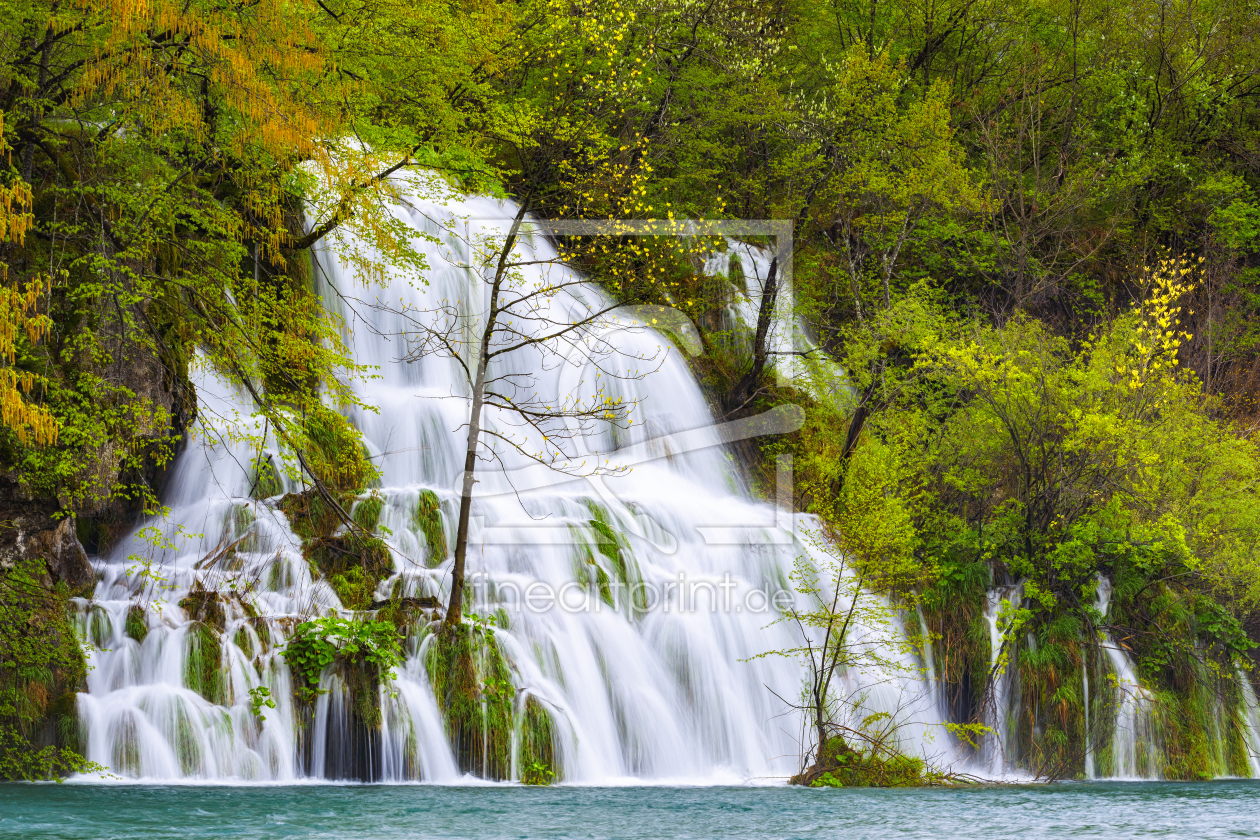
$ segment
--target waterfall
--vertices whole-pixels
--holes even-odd
[[[1004,644],[1003,629],[999,625],[1000,613],[1004,605],[1018,608],[1023,596],[1023,582],[1014,585],[995,587],[989,591],[985,612],[990,638],[991,683],[984,707],[983,723],[992,731],[980,744],[979,764],[989,776],[998,777],[1014,772],[1019,761],[1015,751],[1014,721],[1018,713],[1019,687],[1017,663]],[[1000,671],[997,666],[1004,653],[1008,660]]]
[[[1242,718],[1244,738],[1251,778],[1260,778],[1260,704],[1250,678],[1240,667],[1235,673],[1242,693]]]
[[[1160,751],[1154,719],[1154,702],[1149,691],[1142,685],[1131,660],[1125,651],[1119,647],[1108,633],[1104,633],[1100,646],[1107,658],[1113,678],[1114,728],[1112,738],[1110,776],[1124,778],[1161,778]],[[1101,576],[1098,583],[1097,602],[1098,611],[1105,616],[1109,609],[1111,590],[1110,581]]]
[[[616,337],[621,363],[648,356],[660,364],[644,378],[608,379],[603,387],[637,407],[630,429],[598,428],[576,442],[585,453],[633,454],[634,469],[623,475],[573,479],[512,460],[480,468],[470,533],[468,611],[497,619],[496,643],[509,664],[519,718],[528,699],[551,714],[556,765],[566,783],[614,783],[624,780],[711,782],[783,778],[797,771],[810,739],[796,702],[805,673],[797,658],[759,655],[798,646],[801,632],[780,616],[771,596],[788,590],[797,557],[820,559],[817,521],[754,498],[684,358],[663,336],[631,321]],[[197,357],[193,370],[200,419],[170,475],[164,499],[170,515],[146,523],[93,562],[100,576],[93,599],[75,601],[91,667],[78,706],[85,755],[123,778],[265,781],[312,779],[453,782],[463,778],[424,661],[431,636],[415,630],[406,637],[404,663],[380,692],[380,726],[365,728],[353,715],[350,689],[337,672],[325,673],[315,703],[299,708],[282,650],[298,622],[331,612],[350,615],[329,583],[315,575],[279,499],[302,488],[281,473],[277,496],[256,499],[253,465],[260,454],[280,463],[284,453],[252,416],[251,402]],[[316,251],[314,269],[325,303],[345,321],[352,359],[371,373],[350,383],[366,407],[347,410],[380,474],[380,533],[390,549],[392,568],[374,595],[442,604],[449,592],[451,559],[435,553],[415,515],[422,499],[436,499],[448,546],[453,540],[468,398],[454,359],[428,355],[409,363],[401,306],[425,310],[452,299],[475,309],[485,286],[469,267],[468,237],[505,229],[514,206],[480,197],[444,203],[415,197],[393,208],[399,220],[424,235],[425,279],[390,270],[381,285],[362,285],[344,252],[379,258],[352,236]],[[994,676],[983,721],[992,729],[973,758],[940,728],[948,713],[924,616],[888,607],[897,634],[911,621],[923,643],[918,653],[880,638],[879,628],[856,627],[857,643],[877,646],[892,672],[842,671],[832,688],[852,704],[855,721],[874,713],[897,715],[904,750],[993,778],[1019,774],[1015,728],[1022,700],[1015,661]],[[1114,721],[1091,714],[1088,668],[1084,669],[1086,776],[1160,776],[1151,698],[1125,652],[1108,637],[1102,644],[1112,685]],[[727,274],[730,252],[741,251],[746,279],[726,303],[722,326],[754,321],[768,254],[733,241],[705,269]],[[533,373],[542,394],[582,393],[593,385],[591,366],[545,366],[535,354],[505,358],[501,373]],[[1022,601],[1022,584],[993,588],[986,607],[993,662],[1003,653],[999,610]],[[1260,714],[1250,682],[1242,681],[1252,775],[1260,772]],[[641,586],[659,596],[649,610],[600,590],[600,580]],[[548,609],[527,609],[523,596],[537,585],[562,596]],[[562,311],[602,297],[596,288],[586,286],[554,302]],[[542,263],[556,255],[542,235],[526,232],[523,245]],[[510,435],[510,418],[489,410],[486,427]],[[276,707],[254,709],[258,689],[267,689]],[[1097,605],[1105,614],[1111,590],[1103,579]],[[1109,746],[1095,750],[1094,731],[1110,736]],[[526,267],[528,282],[540,283],[542,268]],[[1092,692],[1107,695],[1100,666]],[[262,454],[242,434],[266,440]]]
[[[1096,778],[1093,738],[1093,731],[1090,724],[1089,706],[1090,702],[1088,675],[1088,662],[1082,662],[1083,703],[1085,743],[1084,770],[1086,779],[1091,780]]]
[[[815,524],[752,498],[689,368],[660,334],[635,328],[617,336],[625,358],[656,357],[660,367],[640,380],[607,381],[610,392],[639,405],[631,430],[601,429],[580,442],[588,452],[647,451],[629,474],[572,480],[514,463],[480,469],[469,545],[470,613],[502,616],[495,639],[510,665],[518,704],[532,697],[552,714],[557,765],[566,782],[605,783],[621,780],[739,781],[791,775],[798,769],[803,719],[768,689],[793,701],[802,683],[801,663],[790,658],[757,655],[798,645],[797,631],[779,617],[768,596],[788,589],[795,557],[817,550],[800,536]],[[78,704],[86,756],[125,778],[262,780],[331,779],[454,781],[461,777],[424,664],[426,638],[413,632],[406,641],[406,662],[380,694],[381,726],[372,732],[354,724],[348,689],[334,672],[325,675],[313,709],[295,709],[289,668],[279,653],[298,621],[343,608],[334,589],[315,577],[277,497],[252,499],[254,451],[240,433],[261,435],[247,400],[198,359],[199,421],[168,482],[169,517],[152,521],[93,562],[101,576],[92,602],[79,602],[79,621],[90,644],[88,685]],[[391,550],[393,569],[375,595],[443,599],[449,590],[451,559],[432,555],[414,515],[422,493],[436,494],[448,542],[452,542],[467,401],[454,360],[432,355],[407,364],[400,305],[426,310],[439,301],[478,301],[485,285],[469,270],[466,238],[450,231],[503,231],[515,208],[483,197],[445,204],[414,198],[393,208],[400,220],[433,239],[422,244],[430,270],[424,280],[393,270],[381,285],[362,286],[338,249],[368,249],[350,237],[315,254],[315,272],[326,302],[345,319],[353,360],[374,375],[351,383],[367,406],[347,411],[380,471],[381,533]],[[940,754],[930,729],[941,722],[931,686],[909,671],[889,680],[853,673],[839,675],[839,690],[860,693],[865,707],[909,715],[902,741],[919,754]],[[506,358],[504,372],[535,372],[540,392],[565,395],[591,386],[591,369],[544,369],[536,356]],[[617,575],[663,594],[655,608],[638,614],[623,600],[610,604],[589,581],[600,574]],[[526,610],[519,596],[536,584],[564,594],[558,607]],[[597,518],[618,542],[619,569],[600,553],[591,526]],[[525,247],[541,261],[555,256],[542,236],[525,235]],[[267,688],[276,705],[255,716],[250,692]],[[486,427],[510,434],[509,418],[489,410]],[[266,453],[278,463],[283,454],[269,436]],[[283,475],[284,492],[299,490]]]

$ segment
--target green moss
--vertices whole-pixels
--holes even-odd
[[[365,531],[371,533],[377,528],[384,503],[384,498],[378,493],[374,492],[365,498],[355,503],[351,513],[352,519]]]
[[[270,626],[264,618],[258,617],[250,618],[250,624],[253,627],[258,638],[260,647],[259,654],[264,654],[268,651],[272,644]]]
[[[417,530],[424,535],[428,549],[428,565],[434,568],[447,558],[448,548],[441,510],[440,500],[434,491],[426,489],[420,492],[417,506],[413,515],[413,522]]]
[[[485,778],[502,780],[510,777],[512,733],[514,726],[513,701],[515,694],[508,667],[491,633],[470,623],[453,628],[443,628],[434,638],[427,651],[426,664],[456,759],[462,772],[474,772]]]
[[[388,546],[380,539],[353,534],[348,536],[325,537],[313,541],[306,546],[306,554],[316,572],[326,578],[347,608],[360,610],[369,609],[379,582],[393,572],[392,560]]]
[[[328,407],[320,406],[310,412],[304,419],[302,427],[306,437],[308,463],[313,473],[329,490],[339,492],[358,492],[377,479],[378,473],[369,459],[358,432],[346,418]]]
[[[182,772],[186,775],[194,775],[200,772],[202,768],[201,740],[186,712],[184,705],[178,704],[174,707],[173,734],[170,745],[180,764]]]
[[[378,670],[361,659],[355,658],[341,661],[340,665],[342,677],[349,693],[353,711],[369,729],[379,729],[382,721],[382,715],[380,703],[380,684]]]
[[[360,610],[369,609],[372,603],[377,581],[364,575],[362,567],[354,566],[343,572],[331,575],[328,579],[329,584],[336,593],[344,606],[349,609]]]
[[[596,561],[591,551],[583,545],[578,552],[578,559],[575,570],[575,579],[583,588],[588,588],[594,585],[597,590],[602,601],[611,607],[617,606],[611,590],[609,574]]]
[[[637,566],[629,553],[629,545],[626,539],[609,524],[609,516],[602,506],[591,500],[584,500],[592,518],[587,523],[594,533],[594,548],[607,563],[613,575],[620,583],[635,609],[641,612],[647,609],[646,593],[640,583]],[[600,588],[601,599],[611,605],[615,602],[610,589],[610,576],[601,568],[596,575],[596,581]],[[599,566],[593,555],[588,555],[589,563]]]
[[[222,644],[220,635],[213,627],[201,622],[195,622],[189,626],[186,637],[184,673],[184,684],[189,688],[196,691],[211,703],[221,704],[225,702],[225,684],[222,663]]]
[[[274,497],[284,492],[284,485],[278,470],[271,456],[267,454],[254,460],[250,497],[257,499],[264,499]]]
[[[134,604],[129,607],[127,614],[125,631],[127,635],[138,643],[143,643],[148,633],[147,611],[142,605]]]
[[[554,738],[551,715],[537,699],[531,696],[526,699],[520,723],[519,734],[520,750],[518,760],[520,782],[529,785],[548,785],[557,779]]]
[[[205,590],[199,581],[196,581],[187,595],[179,601],[179,605],[185,612],[189,619],[203,623],[221,633],[225,630],[226,617],[220,593]]]
[[[288,519],[293,530],[302,540],[307,541],[330,535],[341,524],[336,512],[329,507],[321,496],[314,489],[298,493],[287,494],[280,501],[278,506]]]
[[[940,774],[931,772],[922,759],[895,753],[887,754],[874,750],[863,751],[854,749],[839,736],[829,740],[820,752],[816,765],[809,772],[794,778],[791,782],[815,787],[918,787],[941,783],[946,780]]]
[[[87,632],[87,639],[95,648],[105,649],[110,642],[112,634],[112,626],[110,614],[101,605],[94,605],[90,610],[89,614]]]
[[[258,654],[253,643],[252,637],[244,627],[240,627],[235,632],[232,639],[233,644],[248,658],[252,659]]]

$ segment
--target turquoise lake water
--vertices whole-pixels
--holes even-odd
[[[1260,837],[1260,781],[1222,781],[1206,783],[1077,783],[956,790],[811,790],[780,788],[557,787],[546,789],[499,786],[471,787],[306,785],[278,787],[99,785],[78,784],[0,785],[0,836],[30,838],[186,838],[310,838],[390,840],[409,838],[847,838],[1015,838],[1100,837],[1222,838]]]

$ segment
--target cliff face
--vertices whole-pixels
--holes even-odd
[[[41,563],[40,580],[42,588],[50,591],[57,585],[62,585],[71,596],[90,597],[96,578],[86,553],[76,534],[73,516],[54,518],[51,505],[44,501],[22,500],[20,490],[8,482],[0,482],[0,521],[5,525],[0,534],[0,576],[22,568],[29,568],[32,563]]]
[[[108,365],[93,365],[92,375],[110,383],[103,407],[115,415],[107,434],[95,436],[84,448],[79,473],[72,478],[73,492],[58,491],[58,505],[75,513],[78,536],[89,553],[101,553],[138,523],[160,498],[168,468],[182,446],[184,434],[196,417],[196,397],[188,378],[188,360],[176,349],[179,342],[156,326],[143,343],[122,338],[123,330],[110,330],[102,342],[107,346]]]

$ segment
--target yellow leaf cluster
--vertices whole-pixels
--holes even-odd
[[[48,317],[37,312],[38,298],[50,288],[48,277],[37,277],[23,286],[0,286],[0,354],[7,366],[0,367],[0,422],[14,433],[21,443],[33,442],[42,446],[53,443],[57,440],[58,425],[51,413],[41,406],[33,404],[22,395],[31,393],[40,380],[34,374],[14,369],[18,335],[24,331],[32,343],[39,340],[47,333],[50,323]]]
[[[1129,357],[1117,366],[1117,373],[1128,378],[1129,387],[1134,390],[1141,388],[1150,377],[1171,371],[1178,366],[1178,349],[1193,336],[1181,328],[1182,307],[1178,301],[1195,289],[1203,258],[1193,259],[1183,256],[1164,258],[1142,269],[1142,284],[1145,294],[1138,311],[1139,320],[1131,342]]]
[[[0,357],[6,365],[0,368],[0,423],[12,431],[23,444],[32,441],[40,445],[55,443],[59,424],[45,408],[31,403],[22,395],[31,393],[39,380],[32,373],[14,370],[18,337],[23,331],[32,343],[44,338],[50,326],[48,317],[38,313],[39,296],[48,290],[51,281],[45,276],[38,276],[23,285],[0,285]],[[32,195],[30,186],[20,179],[15,179],[12,183],[0,186],[0,242],[22,243],[32,224]],[[0,154],[8,150],[3,144],[3,123],[0,117]]]

